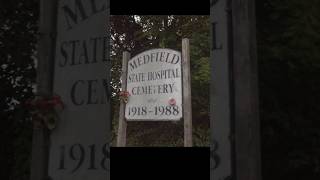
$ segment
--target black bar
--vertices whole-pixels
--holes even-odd
[[[111,147],[110,152],[111,157],[110,160],[111,171],[110,176],[111,179],[122,179],[126,177],[130,177],[130,179],[138,179],[145,178],[154,179],[152,178],[160,179],[158,178],[169,179],[176,176],[179,179],[197,179],[206,180],[210,178],[210,147],[192,148],[183,148],[168,147],[164,148],[156,147],[152,148],[132,147],[119,148],[115,147]],[[153,173],[153,177],[149,175]]]
[[[156,1],[144,0],[110,0],[110,7],[111,15],[181,15],[210,15],[210,0],[200,0],[196,2],[187,0],[160,0]]]

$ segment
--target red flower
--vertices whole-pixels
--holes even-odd
[[[25,105],[30,108],[34,108],[38,109],[45,110],[51,109],[57,106],[58,105],[62,107],[62,109],[64,105],[60,97],[58,96],[54,96],[50,99],[46,98],[37,99],[33,100],[29,100],[25,102]]]
[[[170,98],[168,102],[169,104],[173,106],[174,105],[176,105],[176,100],[174,98]]]
[[[53,96],[52,100],[50,102],[53,106],[58,105],[62,105],[63,104],[60,97],[58,96]]]
[[[130,93],[127,91],[120,91],[119,94],[119,96],[128,97],[130,96]]]

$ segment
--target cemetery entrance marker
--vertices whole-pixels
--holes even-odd
[[[45,1],[41,1],[44,6],[41,12],[46,13],[46,10],[53,11],[57,11],[57,13],[52,13],[49,20],[42,15],[41,23],[56,21],[56,27],[41,26],[41,32],[47,33],[48,28],[52,31],[48,36],[53,38],[49,49],[47,43],[42,50],[43,55],[38,62],[49,64],[46,68],[40,68],[44,71],[53,70],[53,72],[47,76],[53,77],[39,80],[41,86],[45,82],[53,83],[50,92],[61,97],[65,108],[59,112],[55,112],[55,116],[52,120],[52,126],[56,127],[51,131],[47,141],[49,145],[48,154],[48,162],[41,171],[47,173],[48,177],[42,178],[34,173],[32,180],[48,179],[57,180],[88,180],[94,179],[101,180],[107,178],[109,167],[108,137],[110,112],[109,93],[107,85],[109,76],[107,71],[110,64],[107,52],[107,47],[109,43],[108,38],[106,38],[106,24],[108,4],[106,0],[93,0],[89,1],[81,0],[59,0],[52,3]],[[50,52],[50,58],[45,56],[47,56],[46,52]]]
[[[183,118],[185,122],[185,146],[192,146],[191,129],[192,129],[191,116],[191,104],[189,58],[189,44],[188,39],[183,39],[183,43],[182,56],[180,52],[170,49],[154,49],[145,51],[128,60],[130,55],[127,51],[123,53],[122,82],[122,90],[119,95],[121,100],[120,105],[119,126],[118,133],[117,146],[125,146],[126,142],[126,131],[127,121],[177,121]]]
[[[182,116],[182,104],[181,57],[181,53],[170,49],[154,49],[152,50],[146,51],[134,57],[128,61],[127,80],[127,90],[130,95],[125,110],[125,117],[127,121],[144,120],[179,120]]]
[[[110,91],[107,85],[110,77],[108,70],[110,63],[108,52],[109,40],[107,36],[109,0],[54,0],[50,1],[40,0],[40,24],[39,28],[40,34],[37,64],[38,73],[37,78],[37,93],[44,107],[56,102],[53,97],[59,97],[59,104],[63,104],[63,108],[58,111],[52,108],[44,110],[38,108],[37,110],[42,116],[36,120],[41,123],[34,123],[31,169],[31,180],[89,180],[94,179],[99,180],[108,179],[109,172],[110,156],[108,148],[110,127]]]

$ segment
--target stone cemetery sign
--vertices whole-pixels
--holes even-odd
[[[137,55],[130,59],[130,52],[123,52],[122,73],[121,79],[122,83],[121,88],[122,90],[119,95],[120,99],[119,119],[117,143],[117,146],[126,146],[126,136],[127,122],[132,121],[176,121],[183,118],[184,122],[184,146],[188,147],[192,147],[192,119],[191,96],[191,83],[190,66],[189,43],[189,39],[182,39],[182,53],[176,50],[160,48],[145,51]]]
[[[105,37],[106,33],[107,1],[103,0],[59,0],[58,5],[57,28],[56,49],[54,67],[54,73],[53,92],[61,97],[66,107],[58,114],[59,118],[56,124],[56,128],[51,132],[50,141],[48,174],[52,180],[92,180],[90,179],[102,180],[107,178],[107,174],[109,159],[109,154],[107,150],[107,132],[109,128],[108,118],[110,113],[106,86],[107,82],[107,44],[109,43]]]
[[[127,74],[127,91],[129,95],[125,110],[125,117],[128,121],[139,120],[180,120],[182,117],[182,83],[181,60],[181,53],[177,51],[169,49],[153,49],[140,53],[128,61]]]

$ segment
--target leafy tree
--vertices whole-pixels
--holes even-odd
[[[0,150],[0,157],[1,167],[0,179],[15,180],[20,180],[29,179],[30,157],[32,133],[32,125],[29,113],[25,109],[22,104],[29,98],[33,97],[33,85],[35,81],[35,47],[37,39],[38,2],[34,1],[24,1],[12,0],[10,1],[1,1],[0,6],[0,95],[0,106],[1,110],[0,115],[1,124],[0,128],[0,139],[1,143]]]
[[[320,35],[319,27],[320,25],[320,2],[315,0],[306,1],[292,0],[266,0],[261,2],[257,2],[257,17],[259,69],[261,110],[262,148],[263,178],[268,179],[319,179],[320,175],[320,155],[319,151],[320,137],[318,112],[320,112],[319,100],[320,80],[320,53],[319,49]]]

